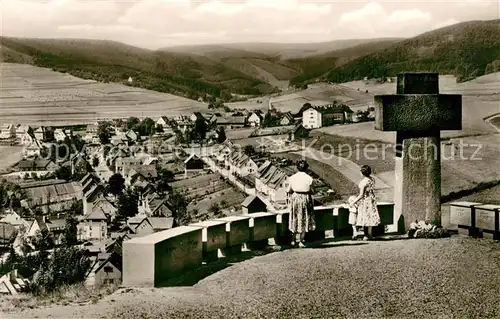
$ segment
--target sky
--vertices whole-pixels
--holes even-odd
[[[498,0],[408,0],[378,1],[343,0],[152,0],[0,0],[0,33],[5,36],[19,37],[66,38],[82,38],[112,40],[150,49],[179,45],[248,42],[271,42],[286,43],[319,42],[343,39],[356,39],[390,37],[411,37],[427,31],[464,21],[500,19],[500,4]]]

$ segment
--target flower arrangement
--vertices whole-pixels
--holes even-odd
[[[449,237],[450,233],[446,230],[441,227],[436,226],[426,221],[415,221],[409,225],[408,236],[411,238],[442,238]]]

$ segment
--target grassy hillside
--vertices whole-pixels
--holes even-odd
[[[490,21],[474,21],[461,23],[422,34],[416,37],[399,42],[383,50],[363,56],[335,67],[327,75],[328,81],[337,83],[361,79],[365,77],[376,78],[392,76],[405,71],[425,71],[456,75],[459,82],[466,81],[485,74],[500,71],[500,20],[492,20]]]
[[[200,96],[208,94],[228,100],[231,93],[247,95],[258,95],[277,91],[273,87],[263,81],[209,58],[200,56],[192,56],[163,52],[157,52],[138,48],[110,41],[88,40],[75,40],[63,39],[59,40],[43,39],[20,39],[2,37],[0,41],[2,48],[2,62],[28,63],[62,72],[66,72],[78,77],[106,82],[113,82],[126,83],[130,75],[134,80],[133,86],[164,92],[171,93],[196,99]]]

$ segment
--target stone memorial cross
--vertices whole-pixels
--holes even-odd
[[[395,199],[394,208],[395,218],[403,217],[406,231],[410,223],[416,220],[426,220],[436,225],[441,225],[441,165],[440,130],[460,130],[462,126],[462,96],[453,94],[439,94],[439,73],[405,73],[397,75],[397,95],[375,95],[375,129],[383,131],[396,131],[396,161],[395,174],[396,180],[394,190]]]

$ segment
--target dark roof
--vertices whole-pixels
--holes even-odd
[[[328,107],[320,108],[314,108],[316,109],[323,114],[333,114],[338,113],[351,112],[352,114],[352,110],[347,106],[343,105],[339,105],[339,106]]]
[[[0,243],[9,243],[13,238],[13,237],[16,233],[16,227],[13,225],[9,223],[0,222]]]
[[[131,165],[130,168],[134,170],[140,175],[146,178],[154,178],[158,177],[156,166],[157,165],[152,164],[150,165]]]
[[[28,188],[24,189],[25,192],[28,198],[28,202],[33,206],[44,204],[52,203],[56,203],[64,201],[77,200],[82,200],[82,188],[80,184],[76,182],[67,183],[52,185],[37,187]]]
[[[163,199],[157,197],[153,197],[148,203],[152,214],[155,215],[155,213],[161,206],[165,206],[167,210],[167,213],[171,215],[173,214],[172,210],[167,200],[167,198],[163,198]]]
[[[59,230],[64,228],[66,224],[66,223],[65,219],[60,219],[62,218],[58,219],[46,220],[45,224],[49,230]]]
[[[300,129],[302,129],[309,130],[303,126],[302,123],[298,123],[295,127],[293,131],[293,133],[295,133]]]
[[[197,119],[205,120],[205,118],[201,112],[194,112],[193,114],[195,115]]]
[[[97,196],[100,194],[105,192],[104,187],[103,187],[100,185],[93,185],[85,194],[84,196],[86,199],[91,198],[96,198],[93,196]]]
[[[101,263],[101,265],[97,268],[95,272],[97,272],[105,266],[108,262],[115,266],[118,270],[122,271],[122,256],[114,252],[112,253],[111,253],[109,257]]]
[[[36,158],[38,159],[30,160],[21,160],[17,165],[18,168],[46,168],[52,161],[44,159],[42,159]]]
[[[20,183],[18,184],[21,189],[31,188],[36,187],[47,186],[51,185],[67,183],[67,181],[66,180],[54,179],[49,179],[51,180],[38,181],[30,182],[26,182]]]
[[[241,204],[242,207],[247,207],[253,202],[256,200],[261,202],[262,203],[264,202],[258,197],[254,195],[251,195],[247,197]]]
[[[154,230],[158,230],[159,231],[169,229],[173,228],[174,220],[172,217],[150,217],[149,219],[152,226]]]
[[[36,216],[33,221],[34,224],[35,222],[39,225],[40,231],[47,230],[48,230],[47,224],[44,222],[43,217],[39,216]]]
[[[227,117],[218,117],[217,120],[217,124],[228,124],[226,125],[235,124],[245,124],[246,122],[247,117],[245,116],[229,116]]]

